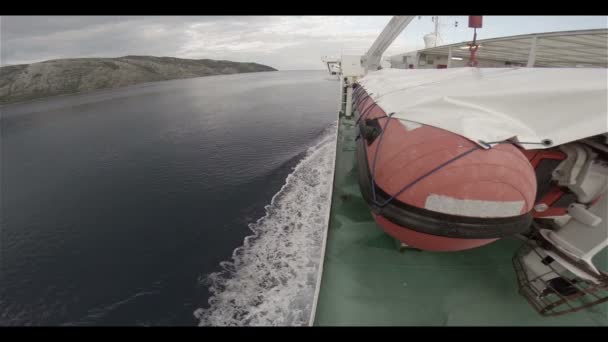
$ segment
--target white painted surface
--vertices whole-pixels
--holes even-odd
[[[343,78],[344,77],[356,77],[364,75],[365,72],[361,64],[361,56],[355,55],[343,55],[341,58],[341,65],[340,65]]]
[[[602,220],[595,225],[593,224],[596,219],[583,218],[582,215],[573,215],[573,219],[557,231],[545,230],[541,230],[541,234],[549,241],[561,250],[575,258],[584,262],[593,270],[599,274],[599,272],[593,263],[593,257],[608,245],[608,224],[605,223],[608,216],[608,193],[604,193],[600,200],[593,205],[588,209],[590,214]],[[576,265],[572,265],[564,264],[565,267],[571,270],[577,268]]]
[[[514,138],[521,142],[540,142],[545,139],[550,139],[553,145],[522,145],[526,149],[547,148],[599,134],[608,132],[608,69],[574,68],[453,68],[449,69],[417,69],[413,70],[385,69],[370,73],[358,81],[386,113],[395,113],[394,117],[437,127],[459,134],[477,143],[481,140],[487,142],[501,141]]]
[[[427,198],[425,204],[425,209],[443,213],[456,215],[476,217],[508,217],[520,215],[525,201],[491,201],[477,200],[459,199],[447,196],[434,194],[430,194]]]
[[[345,116],[348,117],[352,116],[352,98],[353,88],[350,86],[349,85],[346,89],[346,103]]]

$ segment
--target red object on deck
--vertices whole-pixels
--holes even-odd
[[[469,25],[468,23],[469,28],[482,28],[482,16],[469,16]]]
[[[560,161],[566,159],[567,155],[563,152],[559,150],[524,150],[523,153],[529,160],[533,167],[536,168],[539,164],[541,160],[545,159],[558,160]]]
[[[358,162],[360,174],[366,174],[374,181],[359,181],[363,192],[368,191],[366,200],[372,208],[374,219],[387,234],[411,247],[432,251],[456,251],[479,247],[497,240],[502,237],[516,234],[515,229],[528,229],[537,189],[534,169],[520,149],[510,143],[499,144],[488,150],[480,148],[473,142],[457,134],[431,126],[407,122],[391,118],[369,97],[365,91],[357,92],[356,109],[365,116],[360,119],[361,136],[358,149],[363,153]],[[377,193],[387,194],[380,200],[369,200],[373,182]],[[382,137],[367,138],[364,132],[372,132],[374,126],[381,131]],[[393,197],[390,209],[380,204],[389,196]],[[513,220],[506,224],[502,220]],[[529,217],[529,221],[520,218]]]
[[[437,236],[423,233],[399,226],[391,222],[382,216],[373,214],[372,215],[377,224],[388,234],[407,245],[421,250],[441,252],[457,251],[475,248],[494,242],[499,239],[465,239]]]
[[[523,151],[524,155],[528,158],[531,164],[537,171],[537,182],[550,184],[550,186],[539,186],[539,190],[543,189],[536,200],[534,216],[536,218],[552,217],[566,215],[568,207],[570,203],[567,199],[568,192],[567,187],[563,187],[553,183],[551,174],[553,170],[541,167],[541,164],[548,161],[554,161],[553,165],[557,166],[562,161],[566,159],[567,155],[559,149],[543,149],[539,150],[527,150]],[[561,199],[566,199],[565,201]],[[536,206],[540,204],[541,206]]]

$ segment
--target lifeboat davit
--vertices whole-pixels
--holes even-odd
[[[393,118],[374,102],[362,87],[356,87],[354,100],[360,134],[357,143],[359,183],[363,197],[371,207],[374,219],[387,234],[413,248],[431,251],[456,251],[480,247],[502,238],[527,231],[533,218],[532,214],[537,188],[535,171],[527,158],[517,146],[507,143],[499,144],[487,149],[461,136],[439,128]]]

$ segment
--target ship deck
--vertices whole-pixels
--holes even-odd
[[[322,276],[314,323],[318,326],[406,326],[410,325],[435,326],[453,326],[504,325],[527,326],[533,325],[554,326],[608,326],[608,302],[583,311],[554,317],[543,317],[519,294],[512,258],[516,250],[524,242],[517,239],[503,239],[489,245],[468,251],[447,253],[436,253],[408,250],[400,251],[398,244],[375,225],[369,209],[360,194],[357,181],[355,133],[355,119],[340,117],[338,131],[334,187]],[[608,263],[608,254],[605,250],[596,256],[598,266],[605,270]]]

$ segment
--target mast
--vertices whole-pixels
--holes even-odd
[[[439,17],[437,16],[435,16],[433,17],[435,26],[434,31],[435,39],[434,43],[434,47],[438,46],[437,45],[437,42],[439,38],[438,35],[439,21]]]

